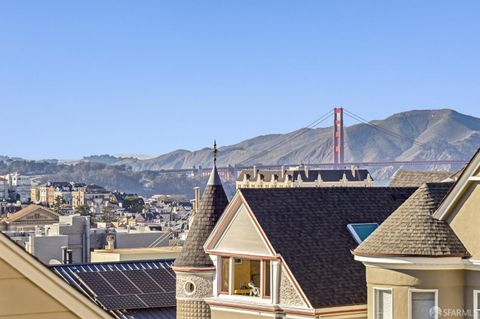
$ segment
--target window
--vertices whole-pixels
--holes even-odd
[[[355,224],[348,224],[347,227],[351,234],[358,244],[362,243],[378,226],[378,224],[376,223],[357,223]]]
[[[230,262],[230,258],[226,257],[221,257],[221,292],[224,293],[228,294],[229,292],[229,274]]]
[[[220,294],[228,294],[239,295],[269,299],[271,296],[271,270],[272,264],[270,260],[254,259],[249,259],[233,257],[219,257],[218,267],[220,288]]]
[[[392,289],[386,289],[374,288],[374,319],[392,319],[393,315],[392,298]]]
[[[480,290],[474,290],[473,293],[473,303],[474,319],[480,319]]]
[[[236,295],[246,295],[258,297],[260,296],[260,288],[261,280],[260,282],[261,272],[260,268],[261,266],[261,260],[235,259],[234,270],[234,274],[233,293]]]
[[[409,290],[410,310],[410,319],[422,319],[429,318],[438,319],[437,305],[438,303],[437,296],[438,290]]]

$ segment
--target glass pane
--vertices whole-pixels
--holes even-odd
[[[474,310],[480,310],[480,293],[478,292],[476,292],[477,304],[477,309]]]
[[[264,296],[269,297],[270,297],[271,285],[271,280],[270,276],[271,272],[271,268],[270,270],[271,265],[270,261],[265,261],[265,278],[264,283],[265,281],[264,292]]]
[[[260,274],[261,260],[235,259],[234,270],[234,294],[239,295],[260,296],[260,289],[261,281]]]
[[[229,291],[229,258],[226,258],[222,257],[221,260],[222,267],[221,270],[221,292],[223,292],[228,293]]]
[[[435,292],[412,292],[412,319],[421,319],[430,318],[430,309],[435,306]]]
[[[391,319],[392,317],[392,292],[389,290],[375,290],[375,319]]]

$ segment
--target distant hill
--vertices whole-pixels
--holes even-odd
[[[395,114],[383,120],[377,120],[364,124],[353,125],[345,128],[346,161],[364,161],[469,159],[480,145],[480,119],[448,109],[438,110],[416,110]],[[12,171],[18,171],[24,174],[41,175],[43,180],[73,180],[100,184],[112,189],[134,192],[141,194],[168,193],[185,194],[191,197],[193,186],[204,186],[204,178],[193,178],[166,176],[155,171],[163,169],[191,168],[195,166],[210,167],[212,162],[211,148],[204,148],[196,151],[178,150],[152,158],[134,155],[95,155],[86,157],[78,161],[63,162],[55,160],[27,161],[17,158],[0,156],[0,174]],[[218,165],[288,164],[332,162],[332,133],[330,128],[309,129],[305,128],[285,134],[272,134],[255,137],[233,145],[225,146],[219,149]],[[399,167],[386,167],[382,168],[368,168],[377,181],[387,181]],[[459,167],[446,165],[432,167],[408,167],[408,169],[422,169],[456,171]],[[234,184],[229,182],[227,186],[230,194],[234,192]]]
[[[377,120],[369,122],[377,127],[365,124],[359,124],[351,126],[345,128],[346,155],[344,161],[370,161],[440,159],[468,159],[480,145],[480,119],[448,109],[438,110],[416,110],[395,114],[383,120]],[[236,144],[219,148],[218,165],[223,166],[241,163],[245,165],[262,164],[278,164],[313,163],[330,162],[332,157],[331,127],[327,128],[309,129],[305,128],[285,134],[272,134],[255,137]],[[195,166],[209,167],[211,163],[211,149],[206,148],[196,151],[178,150],[149,159],[125,158],[110,157],[108,161],[102,161],[131,167],[133,171],[188,168]],[[256,155],[276,144],[280,146],[257,157]],[[93,158],[84,159],[94,161],[101,160]]]

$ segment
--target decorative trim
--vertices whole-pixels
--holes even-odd
[[[240,254],[229,252],[225,252],[206,250],[207,254],[212,255],[223,257],[230,257],[247,259],[262,260],[278,260],[281,259],[277,256],[270,256],[258,255],[244,254]]]
[[[261,311],[273,313],[283,313],[303,315],[308,315],[312,316],[316,314],[314,310],[298,310],[276,307],[278,306],[266,306],[247,304],[234,303],[222,302],[215,300],[208,299],[210,300],[206,300],[207,305],[216,306],[231,308],[242,309],[256,311]]]
[[[196,267],[178,267],[172,266],[172,270],[173,270],[176,272],[190,273],[209,272],[215,272],[215,267],[202,267],[204,268]]]
[[[436,270],[460,270],[462,269],[480,271],[480,260],[468,259],[463,259],[460,257],[441,257],[437,258],[421,257],[374,257],[354,256],[354,259],[361,262],[366,266],[377,268],[399,269]]]
[[[458,200],[472,181],[468,179],[479,169],[480,165],[480,148],[477,151],[464,169],[459,177],[453,187],[445,197],[436,211],[432,216],[437,219],[445,221],[450,215],[452,210],[452,207]]]

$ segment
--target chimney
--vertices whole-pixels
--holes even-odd
[[[200,199],[200,187],[195,187],[194,190],[195,197],[194,200],[194,212],[196,213],[198,211]]]
[[[304,165],[304,170],[306,178],[308,179],[309,169],[308,171],[308,166],[306,165]]]
[[[284,178],[285,174],[285,168],[282,164],[281,169],[281,174],[280,175],[282,179]]]
[[[253,167],[253,178],[256,179],[257,175],[257,169],[255,164]]]
[[[354,165],[351,166],[351,171],[354,178],[356,177],[356,172],[358,168]]]
[[[106,239],[107,240],[107,244],[106,249],[111,250],[115,248],[115,236],[113,234],[109,234]]]
[[[69,250],[67,246],[63,246],[61,247],[62,251],[62,264],[71,264],[72,262],[72,251],[70,248]]]

